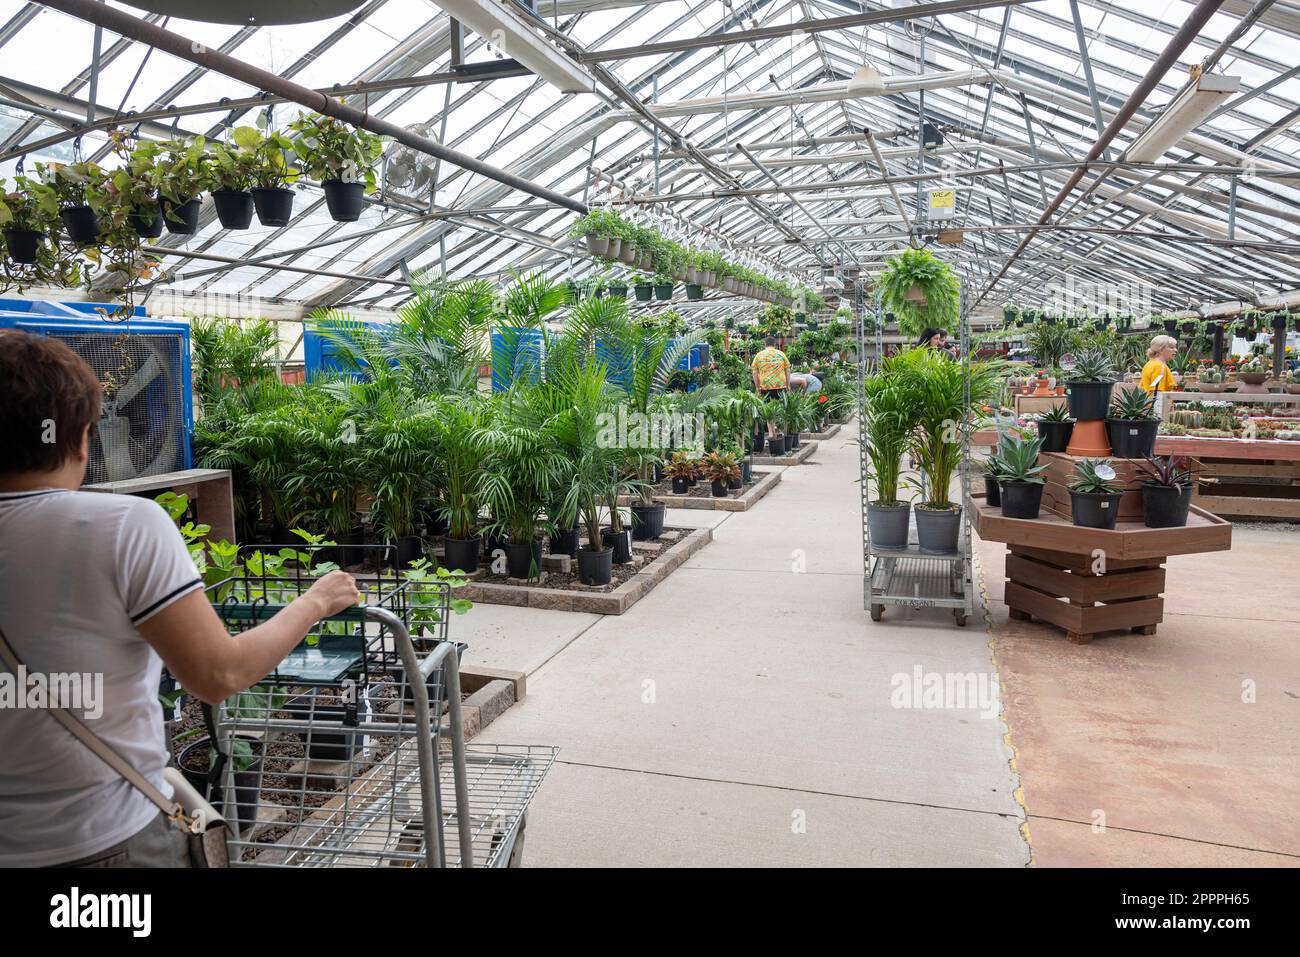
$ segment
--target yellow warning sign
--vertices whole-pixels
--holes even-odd
[[[929,194],[930,198],[930,207],[932,210],[941,209],[952,209],[954,205],[954,190],[948,189],[942,190],[931,190]]]

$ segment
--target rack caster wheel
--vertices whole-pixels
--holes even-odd
[[[871,619],[875,622],[880,622],[882,619],[884,610],[884,606],[880,604],[871,604],[870,611]]]
[[[954,616],[956,623],[959,627],[965,627],[967,623],[967,615],[965,612],[958,609],[954,609]]]

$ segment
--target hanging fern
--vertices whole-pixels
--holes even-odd
[[[909,249],[889,260],[886,269],[879,279],[881,301],[884,311],[894,313],[898,321],[900,332],[906,336],[917,336],[927,327],[950,328],[956,325],[959,315],[960,284],[948,266],[925,249]],[[906,297],[914,285],[925,294],[926,302],[909,301]]]

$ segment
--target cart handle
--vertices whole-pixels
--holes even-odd
[[[407,628],[400,618],[385,607],[369,605],[360,607],[364,618],[380,624],[391,632],[413,695],[417,722],[421,730],[432,725],[426,680],[436,667],[445,667],[457,821],[462,868],[473,866],[468,793],[458,660],[454,641],[440,642],[422,660],[418,659]],[[416,736],[419,762],[423,821],[426,837],[426,859],[429,867],[443,867],[442,836],[439,805],[435,798],[435,771],[432,736],[422,732]]]

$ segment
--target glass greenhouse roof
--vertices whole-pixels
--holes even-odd
[[[1100,158],[1121,165],[1092,169],[1021,254],[1012,256],[1042,214],[1194,8],[1183,0],[1053,0],[945,3],[942,16],[695,45],[699,38],[914,6],[853,0],[539,0],[536,13],[595,76],[595,93],[565,93],[533,74],[454,79],[448,14],[433,0],[369,0],[345,16],[304,25],[239,27],[166,18],[125,4],[110,4],[202,44],[315,89],[368,85],[348,102],[588,205],[616,203],[684,238],[719,241],[811,283],[826,269],[875,271],[907,242],[928,188],[955,188],[955,216],[940,226],[965,232],[961,245],[935,245],[986,309],[1063,282],[1150,285],[1153,308],[1176,309],[1300,289],[1300,66],[1300,1],[1225,0]],[[420,270],[493,278],[535,268],[577,278],[600,268],[565,236],[576,213],[449,164],[420,156],[433,184],[412,195],[386,183],[356,223],[333,223],[316,185],[301,185],[292,223],[281,229],[222,230],[208,202],[198,235],[165,237],[167,281],[153,290],[256,297],[306,312],[321,305],[389,309],[410,295],[402,277]],[[258,99],[259,89],[104,30],[98,45],[93,25],[37,3],[0,2],[0,175],[11,178],[19,161],[106,157],[107,121],[155,138],[181,131],[215,137],[265,111],[273,124],[287,123],[300,109],[295,103]],[[1193,69],[1240,78],[1240,87],[1146,166],[1125,165],[1126,152],[1187,86]],[[503,51],[467,32],[463,62],[491,65]],[[865,65],[879,71],[884,90],[851,96],[845,84]],[[942,145],[922,151],[917,143],[920,115],[942,135]]]

